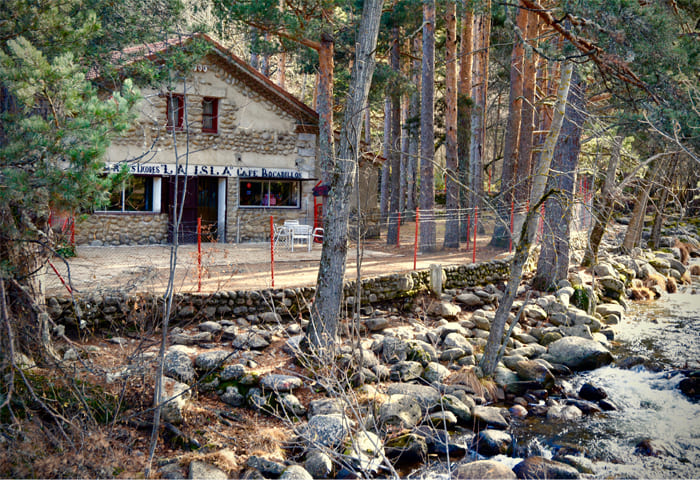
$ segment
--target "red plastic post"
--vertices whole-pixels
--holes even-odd
[[[274,222],[272,214],[270,217],[270,240],[271,262],[271,286],[274,287],[274,230]]]
[[[511,201],[510,223],[510,229],[509,248],[509,252],[512,252],[513,231],[514,227],[514,200]]]
[[[472,258],[473,263],[475,263],[476,255],[477,233],[478,219],[478,204],[475,208],[474,230],[473,247],[473,260]]]
[[[398,216],[397,235],[397,240],[396,247],[399,248],[400,246],[400,237],[401,217],[401,212],[398,212]]]
[[[201,286],[202,268],[201,261],[202,257],[201,250],[201,217],[198,217],[197,222],[197,260],[198,282],[198,292],[201,292]]]
[[[418,241],[419,223],[419,209],[417,208],[416,207],[415,226],[414,250],[414,256],[413,269],[416,270],[417,258]]]
[[[71,217],[71,226],[70,243],[71,247],[75,248],[75,217]]]
[[[65,287],[69,293],[70,294],[72,294],[72,290],[68,284],[66,283],[64,279],[50,260],[47,260],[49,264],[61,282]]]

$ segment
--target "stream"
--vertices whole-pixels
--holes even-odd
[[[622,322],[616,326],[617,335],[613,352],[617,360],[638,356],[645,357],[645,361],[628,370],[611,366],[580,374],[566,380],[565,387],[568,392],[577,392],[585,381],[603,388],[619,410],[584,416],[580,421],[561,423],[547,422],[544,418],[531,416],[511,424],[510,431],[517,446],[513,457],[498,456],[490,458],[514,467],[524,456],[539,455],[550,458],[562,447],[592,461],[594,474],[585,476],[592,478],[700,478],[700,402],[689,399],[680,392],[678,385],[684,376],[679,369],[700,369],[700,286],[696,283],[681,293],[669,294],[656,301],[633,304]],[[448,478],[447,464],[433,464],[429,471],[411,477],[424,476]],[[641,455],[636,446],[646,440],[659,452],[657,456]],[[475,460],[480,457],[470,452],[459,464]]]

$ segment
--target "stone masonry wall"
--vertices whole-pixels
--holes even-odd
[[[315,292],[315,287],[299,287],[301,288],[254,291],[223,291],[205,295],[193,293],[177,294],[174,299],[173,318],[175,322],[195,319],[231,319],[240,317],[255,316],[272,311],[279,313],[288,318],[308,313],[310,302]],[[76,327],[82,319],[83,327],[96,328],[107,326],[114,328],[144,328],[158,323],[162,315],[163,303],[159,296],[146,294],[136,296],[117,293],[103,295],[95,293],[84,297],[75,298],[81,318],[77,317],[70,297],[52,297],[48,299],[49,311],[57,323]],[[384,302],[413,297],[419,293],[428,291],[430,279],[429,269],[406,273],[386,275],[362,279],[362,304]],[[509,262],[502,260],[494,260],[489,262],[444,267],[445,288],[452,289],[463,288],[507,280],[510,272]],[[354,303],[355,282],[347,282],[344,288],[345,301],[349,304]]]
[[[149,213],[101,213],[87,216],[85,219],[79,220],[76,225],[75,238],[76,244],[97,246],[108,245],[134,245],[159,244],[167,241],[168,225],[168,215],[163,213],[159,214]]]

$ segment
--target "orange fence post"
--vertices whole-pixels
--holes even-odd
[[[478,204],[475,208],[474,230],[473,247],[473,263],[475,263],[476,253],[477,236],[478,214]]]
[[[201,250],[201,217],[198,217],[197,222],[197,259],[198,281],[198,292],[201,292],[201,286],[202,268],[201,261],[202,257]]]
[[[419,225],[419,208],[416,208],[415,225],[414,251],[414,256],[413,269],[416,270],[417,258],[418,239]]]
[[[50,260],[47,260],[49,265],[50,265],[53,270],[58,277],[61,282],[65,287],[69,293],[70,294],[72,294],[72,290],[61,275],[60,274],[54,265]]]
[[[274,224],[273,217],[271,214],[270,219],[270,240],[271,262],[271,286],[274,287],[274,230]]]

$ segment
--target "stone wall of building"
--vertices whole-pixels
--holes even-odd
[[[168,234],[168,214],[147,213],[128,212],[130,213],[102,213],[89,215],[82,219],[76,219],[75,239],[76,245],[91,245],[95,246],[110,245],[135,245],[158,244],[167,242]]]
[[[192,319],[228,319],[256,317],[267,312],[274,311],[288,318],[295,318],[301,313],[306,315],[315,291],[315,287],[302,287],[293,289],[270,289],[259,291],[223,291],[212,294],[187,293],[175,295],[172,319],[175,323]],[[48,299],[50,313],[56,322],[69,326],[77,326],[82,319],[84,326],[95,328],[105,327],[120,328],[135,326],[145,327],[144,323],[155,325],[162,319],[163,300],[159,295],[93,294],[83,297],[77,297],[76,301],[81,314],[78,320],[70,297],[52,297]],[[386,275],[363,279],[361,287],[362,304],[370,304],[394,301],[411,297],[430,290],[430,278],[429,269],[406,273]],[[490,262],[443,267],[444,288],[457,289],[508,280],[510,263],[504,260],[494,260]],[[351,305],[355,302],[355,282],[347,282],[344,288],[345,302]]]

